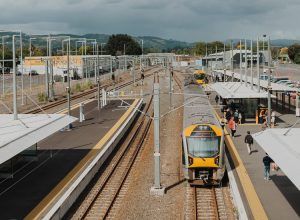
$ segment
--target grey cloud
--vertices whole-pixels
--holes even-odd
[[[263,33],[269,34],[274,38],[295,38],[300,37],[300,32],[295,28],[300,17],[298,12],[300,8],[300,0],[294,0],[215,0],[104,0],[54,0],[50,1],[30,0],[13,0],[7,8],[7,0],[0,0],[0,7],[5,8],[0,15],[0,29],[7,28],[19,27],[28,32],[41,32],[96,33],[127,33],[137,35],[151,35],[188,41],[221,39],[245,37],[247,36],[254,37]]]

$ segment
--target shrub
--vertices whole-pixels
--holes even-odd
[[[44,92],[40,92],[39,94],[38,92],[38,101],[41,102],[45,102],[49,99],[48,98]]]

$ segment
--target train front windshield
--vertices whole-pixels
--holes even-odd
[[[187,143],[189,154],[190,154],[195,157],[202,157],[206,158],[213,157],[217,155],[219,151],[219,142],[220,138],[218,137],[188,137],[187,139]]]
[[[196,80],[203,80],[205,77],[205,75],[203,74],[195,74],[194,76]]]

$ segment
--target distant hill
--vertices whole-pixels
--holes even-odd
[[[193,47],[196,43],[190,43],[182,41],[171,39],[164,39],[159,37],[151,36],[133,36],[133,38],[141,44],[142,39],[144,43],[144,50],[147,52],[162,52],[169,51],[173,49],[178,49],[189,48]],[[98,43],[106,43],[111,35],[105,34],[96,34],[90,33],[82,35],[70,34],[56,34],[51,36],[70,36],[73,38],[81,38],[96,39]],[[282,39],[276,39],[271,41],[272,46],[279,46],[284,47],[289,46],[296,43],[300,44],[300,40]],[[45,38],[49,35],[39,35],[36,40],[33,41],[33,45],[38,46],[45,47],[46,43]],[[28,45],[30,36],[25,33],[24,32],[23,37],[25,45]],[[17,34],[19,33],[7,32],[0,32],[0,36],[7,35]],[[59,48],[61,44],[59,41],[57,42],[54,41],[52,45],[55,48]],[[239,39],[232,39],[235,44],[239,42]],[[230,40],[226,40],[225,43],[230,43]],[[248,39],[246,43],[251,43]]]

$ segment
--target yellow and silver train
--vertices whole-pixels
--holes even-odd
[[[194,85],[189,85],[185,87],[185,100],[184,115],[182,141],[182,161],[185,178],[189,181],[191,185],[219,185],[223,177],[225,168],[224,165],[224,134],[219,122],[215,115],[207,97],[202,89]]]
[[[194,73],[194,78],[193,76],[194,80],[194,83],[198,85],[201,85],[206,84],[206,76],[204,71],[202,70],[196,70]]]

